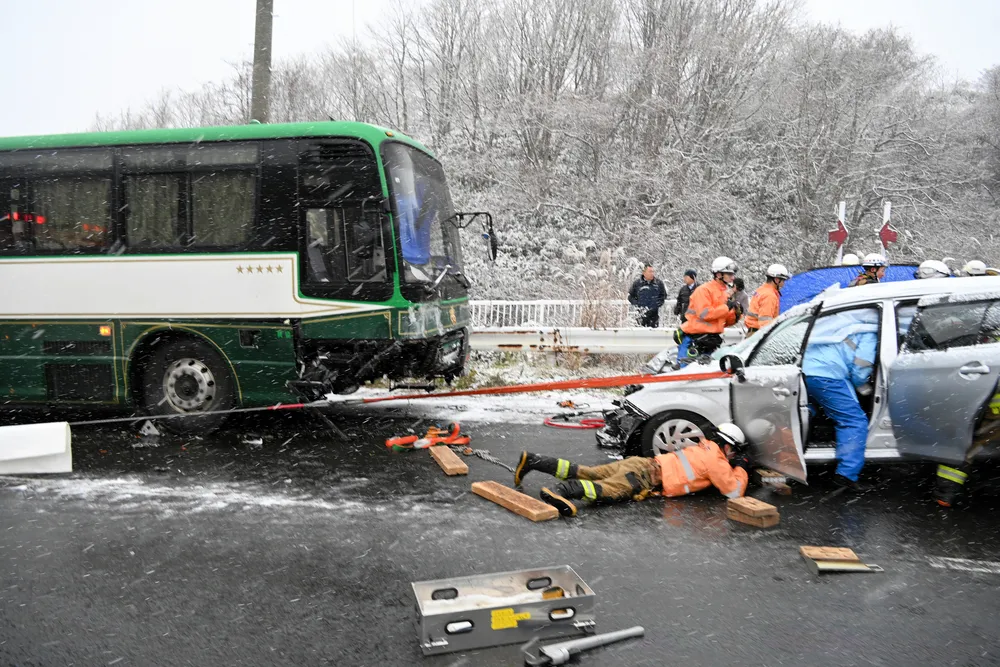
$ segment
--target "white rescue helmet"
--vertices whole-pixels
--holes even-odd
[[[861,263],[862,266],[866,268],[887,267],[889,264],[888,260],[882,255],[878,253],[871,253],[866,255]]]
[[[735,274],[738,269],[736,262],[727,256],[719,256],[711,263],[711,273],[728,273]]]
[[[788,280],[790,277],[788,270],[784,265],[775,263],[769,266],[766,271],[766,277],[771,278],[778,278]]]
[[[919,279],[945,278],[950,277],[951,273],[948,267],[943,261],[937,260],[926,260],[920,264],[914,276]]]
[[[723,423],[717,427],[717,438],[721,441],[716,443],[720,445],[730,445],[738,448],[746,445],[746,438],[741,428],[732,423]]]
[[[845,266],[852,265],[860,265],[860,258],[855,253],[849,253],[843,256],[841,264]]]
[[[968,275],[973,276],[979,276],[986,275],[987,268],[984,262],[977,260],[970,260],[962,270]]]

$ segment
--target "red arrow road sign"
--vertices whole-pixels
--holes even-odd
[[[890,243],[895,243],[898,239],[898,232],[892,228],[890,224],[887,221],[880,229],[878,233],[879,238],[884,249]]]
[[[837,228],[828,232],[828,240],[832,243],[836,243],[839,247],[845,244],[849,236],[848,231],[841,220],[837,220]]]

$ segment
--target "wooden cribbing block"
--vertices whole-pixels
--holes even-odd
[[[727,500],[727,509],[735,511],[753,517],[758,517],[770,515],[779,513],[777,507],[751,497],[740,497]]]
[[[511,488],[494,481],[474,482],[471,486],[472,492],[497,504],[519,515],[536,522],[549,520],[557,518],[559,514],[556,508],[541,501],[516,491]]]
[[[856,562],[861,560],[850,548],[827,547],[800,546],[800,554],[805,558],[820,561]]]
[[[760,528],[767,528],[778,524],[781,516],[777,513],[760,516],[753,516],[737,511],[730,507],[727,507],[727,517],[732,520]]]
[[[791,495],[792,489],[787,482],[787,477],[781,473],[768,469],[756,469],[763,486],[780,495]]]
[[[447,476],[462,475],[467,475],[469,471],[467,464],[460,459],[448,446],[434,446],[429,448],[430,454],[442,469]]]

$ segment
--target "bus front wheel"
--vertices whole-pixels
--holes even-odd
[[[185,339],[165,342],[155,347],[143,370],[143,404],[147,413],[153,415],[186,415],[158,421],[168,430],[181,434],[204,433],[219,428],[227,415],[213,414],[235,407],[234,382],[224,360],[219,353],[206,343],[197,340]]]

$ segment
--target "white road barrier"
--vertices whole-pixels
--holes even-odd
[[[0,474],[31,474],[68,473],[72,471],[71,430],[67,422],[54,422],[0,427]]]
[[[630,305],[626,299],[616,300],[524,300],[520,301],[492,300],[470,300],[469,305],[472,328],[521,327],[589,327],[604,328],[637,326],[638,311]],[[660,310],[660,326],[666,329],[674,327],[677,322],[673,313],[674,299],[669,299]]]
[[[497,327],[474,329],[471,336],[471,345],[473,350],[523,352],[574,352],[592,354],[655,354],[673,344],[673,329],[627,328],[605,329],[595,329],[583,327]],[[724,332],[724,339],[727,344],[735,343],[742,339],[744,331],[734,328]]]

